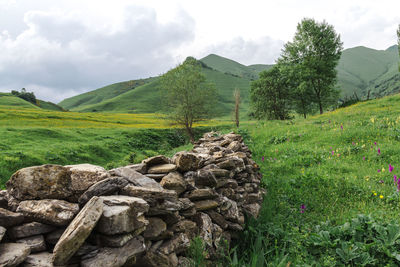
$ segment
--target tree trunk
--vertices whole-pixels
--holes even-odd
[[[192,129],[189,125],[186,125],[186,131],[190,139],[190,141],[193,145],[195,141],[194,135]]]
[[[304,115],[303,113],[305,120],[306,118],[306,113],[304,111]]]
[[[320,110],[320,114],[323,114],[323,109],[322,105],[321,100],[318,100],[318,102]]]

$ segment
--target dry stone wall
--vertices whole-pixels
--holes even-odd
[[[264,192],[260,187],[261,174],[241,136],[233,133],[222,135],[212,132],[204,135],[190,152],[179,152],[170,159],[161,155],[146,159],[140,164],[126,166],[107,171],[101,167],[87,164],[65,166],[45,165],[25,168],[16,172],[7,183],[7,190],[0,191],[0,266],[81,266],[85,267],[144,266],[186,266],[188,261],[185,254],[193,238],[199,235],[205,244],[208,259],[218,258],[218,249],[224,239],[230,243],[244,227],[245,215],[258,217]]]

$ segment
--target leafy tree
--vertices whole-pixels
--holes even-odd
[[[184,127],[191,141],[194,142],[193,123],[209,118],[213,115],[214,104],[217,97],[216,90],[214,85],[206,82],[206,78],[201,72],[201,65],[194,57],[188,57],[183,63],[163,75],[161,81],[162,95],[169,112],[168,118],[176,124]]]
[[[22,88],[20,92],[13,90],[11,92],[12,94],[29,102],[35,105],[37,105],[38,102],[33,92],[27,92],[25,88]]]
[[[260,119],[266,117],[269,119],[275,119],[284,120],[289,118],[290,104],[290,94],[287,80],[283,76],[279,67],[276,65],[270,69],[259,74],[259,79],[251,83],[251,99],[255,118]]]
[[[312,19],[303,19],[298,25],[293,41],[285,44],[281,57],[279,61],[289,67],[292,66],[298,70],[299,82],[299,92],[304,91],[304,88],[312,88],[313,102],[318,104],[321,115],[325,106],[337,101],[338,94],[334,87],[336,82],[336,67],[340,58],[343,47],[340,37],[335,31],[333,27],[325,22],[320,23]]]

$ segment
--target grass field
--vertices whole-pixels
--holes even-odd
[[[83,113],[48,111],[33,107],[0,105],[0,187],[4,187],[4,184],[15,171],[24,167],[49,163],[66,165],[64,164],[90,163],[110,168],[139,162],[143,159],[158,154],[171,154],[177,147],[186,146],[188,142],[184,132],[175,127],[171,127],[169,122],[163,119],[162,115],[152,114],[117,114]],[[214,121],[208,121],[197,125],[197,134],[214,129],[218,124],[223,126],[224,122]]]
[[[250,222],[236,251],[242,262],[254,266],[400,266],[400,256],[398,252],[400,248],[400,203],[398,185],[394,181],[395,175],[400,178],[400,95],[364,102],[305,120],[261,122],[245,128],[248,132],[246,139],[255,159],[260,165],[264,178],[263,182],[268,191],[261,216],[258,220]]]

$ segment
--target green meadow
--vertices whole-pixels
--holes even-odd
[[[306,119],[299,117],[289,121],[243,121],[239,129],[234,129],[229,117],[219,121],[209,121],[197,127],[197,136],[208,130],[238,131],[243,135],[261,169],[263,176],[263,186],[268,190],[259,219],[248,219],[246,228],[242,233],[240,242],[231,246],[222,260],[213,264],[221,266],[398,266],[400,262],[400,200],[395,175],[400,177],[400,95],[396,95],[360,103]],[[62,164],[91,163],[110,168],[138,162],[147,157],[161,153],[170,156],[177,151],[191,148],[183,132],[171,126],[161,115],[153,114],[85,113],[51,111],[14,103],[8,106],[0,105],[0,175],[2,188],[13,172],[23,167],[47,163]]]

